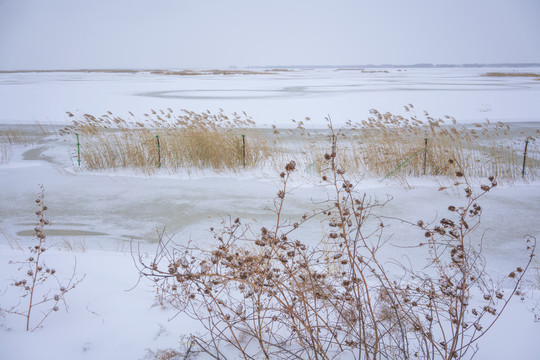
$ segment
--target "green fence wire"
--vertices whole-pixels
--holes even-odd
[[[422,148],[418,150],[409,157],[393,170],[380,180],[378,181],[381,182],[385,180],[389,177],[391,176],[404,165],[421,152],[427,150],[427,139],[426,141],[426,145]]]

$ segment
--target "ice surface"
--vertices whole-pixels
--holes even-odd
[[[0,123],[24,122],[67,123],[66,111],[99,115],[111,111],[119,115],[126,115],[129,110],[139,116],[153,109],[185,109],[200,112],[208,109],[216,113],[220,107],[227,113],[246,111],[259,125],[291,127],[290,119],[303,120],[306,116],[312,119],[311,127],[325,127],[324,117],[330,115],[337,126],[348,120],[360,121],[368,117],[370,109],[375,108],[382,112],[403,112],[403,105],[413,104],[418,111],[426,110],[436,116],[452,115],[460,122],[473,122],[488,118],[493,121],[540,121],[540,104],[538,100],[540,82],[534,78],[522,77],[487,77],[482,75],[494,69],[485,68],[388,69],[388,73],[368,73],[352,70],[347,71],[331,69],[301,70],[269,75],[204,75],[180,76],[143,73],[0,73]],[[519,72],[540,72],[537,68],[519,70]]]
[[[180,242],[191,239],[203,245],[211,243],[210,226],[219,228],[221,221],[237,217],[256,229],[275,220],[271,212],[274,198],[280,187],[279,177],[271,171],[232,174],[205,172],[175,174],[159,173],[149,178],[128,171],[96,173],[78,169],[74,162],[72,146],[53,136],[26,146],[14,146],[12,160],[0,167],[0,305],[18,302],[11,292],[4,293],[16,275],[16,266],[7,263],[24,257],[16,245],[23,247],[32,241],[31,233],[36,219],[34,206],[39,184],[44,184],[51,230],[47,241],[51,246],[45,260],[57,267],[59,273],[70,274],[76,257],[78,275],[86,275],[83,282],[67,296],[69,312],[60,311],[49,318],[42,329],[30,334],[24,332],[23,318],[11,317],[0,318],[0,359],[141,359],[147,349],[175,347],[181,335],[198,330],[197,324],[182,317],[169,321],[175,312],[155,305],[153,289],[146,281],[129,291],[138,282],[138,275],[128,250],[130,239],[141,244],[143,255],[152,252],[158,231],[164,230]],[[440,115],[449,114],[464,122],[479,119],[527,121],[519,126],[536,130],[540,113],[540,104],[537,100],[540,82],[529,79],[489,78],[478,76],[487,69],[410,69],[402,72],[363,74],[357,71],[303,71],[267,76],[205,76],[179,77],[144,74],[94,74],[76,73],[0,74],[0,122],[32,125],[34,119],[42,122],[63,123],[68,121],[64,110],[98,115],[106,111],[143,113],[152,108],[184,108],[195,111],[222,108],[227,112],[246,110],[258,124],[290,125],[289,119],[311,116],[316,127],[327,113],[335,120],[360,120],[366,117],[369,108],[394,111],[409,103]],[[482,237],[489,270],[495,275],[502,274],[525,261],[521,248],[523,235],[540,236],[540,186],[539,182],[497,187],[481,199],[483,218],[476,242]],[[447,190],[439,191],[439,184],[432,179],[410,179],[415,189],[409,190],[394,182],[360,181],[356,189],[378,199],[394,198],[380,215],[414,221],[444,217],[448,205],[458,205],[465,200],[462,194]],[[489,335],[481,341],[477,359],[537,359],[540,327],[524,304],[514,301]],[[294,189],[287,199],[285,216],[293,221],[320,202],[328,199],[331,190],[301,171],[290,183]],[[405,261],[423,260],[420,253],[412,253],[406,260],[403,247],[416,244],[422,236],[409,225],[389,220],[388,234],[394,234],[387,255]],[[321,225],[316,220],[301,235],[306,242],[321,240]],[[67,250],[66,240],[75,250]]]

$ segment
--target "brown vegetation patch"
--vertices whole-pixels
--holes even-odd
[[[282,72],[290,72],[295,71],[290,69],[276,69],[252,70],[240,70],[234,69],[226,70],[222,69],[200,70],[191,70],[187,69],[179,70],[148,69],[144,70],[124,69],[87,69],[65,70],[0,70],[0,74],[19,73],[51,73],[55,72],[64,73],[78,73],[82,72],[87,73],[125,73],[134,74],[151,72],[149,73],[160,75],[177,75],[181,76],[198,75],[261,75],[276,74]]]
[[[489,72],[485,74],[482,76],[499,77],[533,77],[538,78],[535,80],[540,80],[540,74],[534,73],[518,73],[498,72]]]

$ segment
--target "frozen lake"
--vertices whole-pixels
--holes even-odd
[[[111,110],[116,116],[132,112],[139,118],[152,109],[182,108],[193,111],[247,112],[259,126],[293,126],[291,119],[303,120],[308,115],[312,120],[305,125],[312,127],[325,127],[324,117],[330,114],[336,127],[348,120],[360,121],[369,116],[369,109],[404,113],[404,105],[413,104],[417,113],[427,110],[434,116],[453,115],[460,122],[466,123],[488,118],[492,121],[510,121],[516,130],[532,134],[540,127],[540,81],[533,77],[489,77],[483,75],[492,71],[540,73],[540,68],[500,69],[476,68],[390,69],[333,69],[329,68],[271,72],[267,74],[195,75],[168,75],[145,72],[112,73],[106,72],[40,72],[0,73],[0,124],[64,124],[72,121],[65,113],[101,115]],[[33,220],[29,211],[39,182],[45,183],[53,214],[57,214],[55,234],[60,237],[76,233],[103,243],[133,239],[155,240],[155,228],[165,227],[172,233],[199,234],[228,214],[249,219],[271,219],[271,215],[263,209],[271,205],[279,185],[277,173],[251,173],[236,175],[177,174],[145,178],[125,174],[109,173],[101,174],[80,172],[74,167],[70,144],[50,136],[26,147],[15,148],[12,162],[0,167],[3,191],[0,200],[1,227],[12,236],[26,235]],[[399,206],[391,206],[393,217],[414,213],[418,203],[432,196],[418,190],[408,193],[399,186],[390,188],[376,183],[370,191],[380,196],[390,193],[396,195]],[[316,201],[327,198],[326,192],[316,191],[311,185],[296,192],[287,215],[298,217]],[[511,223],[540,214],[539,206],[529,202],[527,191],[511,191],[517,218]],[[540,231],[534,221],[528,221],[533,236]],[[491,208],[509,205],[509,201],[498,199]],[[506,235],[498,231],[494,236],[501,245]],[[429,192],[437,190],[428,184]]]
[[[337,126],[348,120],[360,121],[368,117],[370,109],[374,108],[382,112],[402,113],[404,105],[413,104],[418,112],[428,111],[434,117],[449,115],[464,123],[479,121],[488,118],[492,121],[515,122],[540,121],[540,81],[533,77],[489,77],[483,75],[491,71],[540,73],[540,68],[500,69],[478,68],[384,69],[370,70],[320,69],[299,69],[292,71],[265,74],[199,75],[167,75],[148,72],[111,73],[65,72],[17,73],[0,73],[0,123],[44,123],[61,124],[69,121],[65,111],[82,114],[87,113],[97,116],[111,111],[117,115],[126,114],[129,110],[139,117],[153,109],[185,109],[198,112],[209,110],[216,113],[220,107],[226,113],[246,111],[259,126],[290,127],[291,119],[302,120],[306,117],[311,117],[310,127],[324,127],[324,118],[329,114]]]
[[[140,243],[144,252],[155,252],[157,233],[164,230],[178,242],[195,241],[203,247],[212,243],[211,227],[222,229],[222,221],[238,217],[256,233],[263,226],[272,226],[276,220],[270,209],[281,184],[278,173],[273,171],[206,172],[189,169],[178,173],[159,172],[151,176],[143,176],[129,170],[96,172],[77,167],[74,158],[74,141],[52,132],[45,136],[34,124],[66,124],[72,120],[65,113],[101,115],[111,110],[116,116],[132,112],[141,119],[149,111],[169,108],[230,113],[246,111],[259,126],[292,127],[291,119],[302,120],[308,115],[312,120],[305,125],[316,128],[325,126],[324,117],[330,114],[336,127],[348,120],[360,121],[368,117],[370,108],[403,114],[405,104],[413,104],[420,115],[425,110],[434,116],[452,115],[462,124],[484,120],[512,122],[512,134],[523,132],[534,135],[540,124],[540,80],[524,77],[487,77],[481,75],[493,69],[388,69],[388,73],[330,69],[300,70],[261,75],[199,75],[181,76],[140,73],[86,73],[82,72],[0,73],[0,130],[10,129],[35,131],[26,145],[1,145],[0,174],[0,301],[17,304],[16,292],[5,293],[17,273],[17,266],[8,264],[12,259],[24,259],[24,249],[33,242],[38,184],[44,184],[47,215],[52,224],[45,229],[49,249],[46,256],[61,273],[70,273],[76,256],[78,274],[87,276],[69,298],[70,312],[58,312],[30,340],[16,317],[0,318],[0,349],[11,358],[34,359],[44,355],[43,349],[51,348],[59,358],[103,359],[118,353],[121,358],[140,359],[148,349],[166,348],[178,343],[179,335],[196,331],[197,325],[191,319],[178,318],[169,322],[177,314],[170,308],[155,306],[155,290],[145,282],[128,292],[139,279],[129,252],[130,240]],[[360,179],[355,185],[358,192],[380,200],[393,199],[378,213],[386,223],[384,256],[406,263],[425,264],[425,247],[410,249],[424,239],[423,232],[396,219],[433,222],[448,215],[448,205],[460,206],[467,202],[464,193],[440,188],[451,180],[432,177],[407,179],[411,188],[395,180]],[[482,246],[490,274],[504,276],[528,259],[523,251],[523,236],[530,235],[540,239],[540,182],[497,186],[478,201],[484,210],[481,225],[470,240]],[[524,304],[514,301],[491,333],[482,340],[477,359],[516,358],[531,360],[537,358],[537,341],[540,329],[527,307],[534,305],[536,290]],[[283,215],[294,223],[306,212],[332,197],[332,187],[300,169],[291,181]],[[323,238],[329,226],[316,218],[293,236],[311,246]],[[529,278],[537,277],[539,265],[535,258]],[[540,69],[519,69],[519,72],[540,72]]]

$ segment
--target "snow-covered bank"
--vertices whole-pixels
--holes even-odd
[[[30,333],[24,331],[25,321],[23,317],[11,316],[0,318],[0,338],[1,358],[22,360],[41,359],[143,359],[149,352],[167,348],[185,349],[181,336],[201,330],[199,324],[181,315],[177,317],[175,310],[161,307],[156,301],[155,294],[150,284],[146,280],[137,285],[138,276],[130,254],[123,252],[90,250],[71,252],[50,250],[46,258],[47,263],[56,265],[59,273],[69,274],[75,258],[77,259],[77,275],[85,274],[83,281],[67,295],[68,313],[62,308],[47,319],[42,328]],[[480,350],[475,359],[492,360],[513,358],[527,360],[535,360],[539,351],[537,340],[540,335],[540,323],[534,322],[534,318],[525,305],[515,298],[495,326],[479,344]],[[3,293],[14,276],[16,266],[7,264],[8,260],[20,258],[22,254],[2,244],[0,248],[0,266],[2,293],[0,304],[11,304],[19,300]],[[208,358],[201,355],[200,359]]]
[[[146,353],[146,349],[173,347],[178,343],[180,334],[195,330],[197,324],[178,319],[170,322],[167,320],[175,314],[155,304],[153,288],[148,283],[144,282],[133,288],[137,284],[138,276],[129,253],[123,252],[89,250],[81,252],[51,250],[45,255],[46,263],[54,266],[60,277],[71,274],[75,257],[78,277],[85,276],[82,282],[66,296],[68,311],[65,311],[63,306],[46,320],[42,328],[32,332],[25,332],[25,319],[19,315],[1,319],[0,354],[1,359],[142,359]],[[6,287],[16,275],[17,266],[7,264],[8,260],[16,260],[21,258],[22,252],[12,250],[3,243],[0,247],[0,266],[2,293],[0,304],[4,306],[16,304],[20,299],[14,297],[11,289],[4,295]],[[40,319],[40,313],[36,312],[33,319]]]

